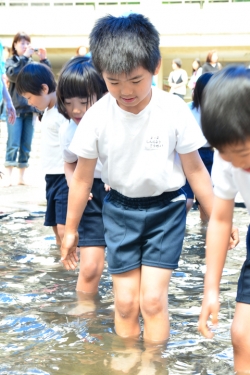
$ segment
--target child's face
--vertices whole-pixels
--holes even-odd
[[[119,74],[112,74],[105,71],[103,73],[103,77],[106,83],[109,92],[116,100],[119,106],[124,110],[132,113],[137,114],[143,110],[147,105],[150,101],[151,97],[152,73],[142,67],[138,67],[137,69],[133,70],[130,74],[126,75],[125,73]],[[157,66],[155,74],[158,74],[160,67],[159,63],[159,70]]]
[[[229,162],[233,164],[234,167],[243,169],[245,171],[250,173],[250,138],[249,138],[243,143],[239,143],[231,145],[225,146],[222,151],[221,149],[219,152],[222,159]]]
[[[43,90],[42,90],[40,95],[35,95],[28,92],[22,94],[23,97],[27,99],[29,105],[30,105],[36,108],[40,111],[44,111],[47,107],[49,107],[51,99],[50,98],[48,94]]]
[[[96,98],[92,98],[91,102],[90,104],[90,99],[88,102],[87,98],[83,98],[73,97],[75,98],[65,99],[64,101],[64,105],[67,112],[69,118],[71,118],[76,124],[80,124],[79,123],[86,112],[95,101],[96,103]]]

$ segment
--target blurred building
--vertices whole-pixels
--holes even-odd
[[[171,70],[171,59],[178,57],[183,60],[183,67],[191,76],[191,64],[194,58],[198,57],[204,63],[207,53],[210,49],[217,49],[219,56],[219,60],[223,66],[229,63],[250,63],[250,24],[248,19],[250,8],[250,2],[246,1],[178,0],[162,1],[158,0],[118,1],[91,0],[87,1],[37,0],[0,0],[0,38],[4,45],[10,46],[14,35],[18,31],[26,31],[32,38],[32,44],[36,47],[43,46],[47,48],[49,58],[52,63],[53,69],[56,74],[65,62],[73,56],[80,45],[88,46],[88,36],[96,20],[105,14],[120,15],[130,11],[141,13],[149,17],[159,31],[161,38],[161,52],[163,60],[162,68],[158,78],[158,85],[162,88],[165,79]]]

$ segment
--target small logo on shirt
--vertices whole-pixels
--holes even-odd
[[[160,136],[151,136],[147,139],[146,144],[146,149],[149,150],[154,150],[159,149],[163,147],[163,145],[159,137]]]

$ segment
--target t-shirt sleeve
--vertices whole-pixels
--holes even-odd
[[[72,163],[76,162],[78,158],[77,155],[70,151],[69,148],[70,144],[75,132],[75,130],[72,123],[67,122],[67,123],[62,124],[60,131],[60,145],[62,153],[63,159],[64,161],[68,163]]]
[[[235,184],[232,172],[232,164],[223,160],[220,156],[218,151],[216,150],[214,154],[214,158],[212,170],[212,180],[214,187],[214,194],[218,197],[223,199],[228,200],[234,199],[238,191],[238,190]]]
[[[75,134],[69,147],[69,150],[75,154],[79,157],[82,157],[88,159],[93,159],[98,158],[98,149],[97,145],[98,139],[97,132],[98,134],[97,124],[99,123],[98,116],[96,116],[96,112],[98,111],[98,106],[95,105],[87,111],[83,118],[77,127]]]
[[[176,96],[176,100],[178,100],[178,103],[175,103],[176,107],[176,150],[180,154],[184,154],[192,152],[197,150],[201,147],[205,145],[207,141],[206,140],[198,124],[190,110],[185,102]]]

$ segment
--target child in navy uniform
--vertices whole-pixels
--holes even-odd
[[[64,122],[68,122],[58,111],[56,103],[56,83],[52,71],[46,65],[33,62],[24,67],[20,72],[17,78],[16,87],[18,93],[28,100],[28,104],[39,110],[44,112],[42,119],[41,134],[41,158],[42,168],[45,174],[47,206],[44,225],[52,227],[56,237],[56,242],[59,246],[63,237],[66,218],[68,195],[68,188],[64,172],[62,153],[60,148],[59,131]]]
[[[64,117],[70,121],[64,124],[60,132],[60,140],[63,154],[65,173],[69,187],[72,176],[77,164],[78,156],[69,150],[69,146],[79,123],[89,108],[107,92],[106,84],[97,72],[88,57],[79,56],[69,61],[63,68],[60,74],[57,88],[58,110]],[[102,164],[98,161],[94,174],[94,180],[91,192],[92,198],[88,202],[78,228],[79,237],[78,246],[80,249],[80,270],[76,287],[77,292],[82,292],[96,294],[98,290],[99,281],[103,270],[104,262],[104,250],[106,245],[104,237],[104,230],[102,216],[102,211],[103,201],[107,193],[106,192],[101,177]],[[86,311],[86,307],[78,305],[77,311]],[[78,297],[83,298],[82,294],[78,293]]]
[[[115,301],[115,332],[122,337],[137,337],[140,333],[139,316],[141,312],[144,322],[144,339],[148,341],[165,341],[169,336],[168,299],[168,288],[173,268],[177,268],[184,238],[186,218],[186,198],[181,188],[185,183],[185,174],[205,213],[209,216],[212,204],[213,195],[210,177],[200,158],[197,150],[206,142],[199,127],[185,103],[178,97],[151,86],[153,76],[159,72],[161,61],[159,46],[159,34],[147,18],[139,14],[131,14],[126,17],[107,16],[98,20],[90,36],[90,49],[94,66],[104,79],[109,92],[89,109],[78,126],[69,149],[78,155],[78,161],[70,184],[68,210],[65,234],[61,249],[62,261],[67,269],[74,269],[77,265],[76,245],[78,240],[77,228],[91,191],[96,163],[99,156],[103,165],[102,172],[102,180],[112,187],[104,201],[103,214],[109,271],[112,275]]]
[[[220,281],[227,253],[228,238],[232,225],[235,195],[240,192],[250,214],[250,109],[249,105],[250,95],[250,70],[242,66],[229,66],[213,76],[206,87],[205,97],[202,104],[201,119],[203,132],[209,143],[217,149],[215,153],[212,175],[215,196],[211,218],[208,226],[206,256],[207,269],[205,280],[205,290],[199,324],[199,330],[204,336],[211,338],[213,334],[206,325],[210,315],[214,324],[218,323]],[[249,373],[250,369],[250,230],[249,226],[246,239],[247,245],[247,252],[246,259],[243,265],[238,283],[238,289],[236,299],[237,303],[231,330],[232,341],[234,350],[234,366],[237,374]]]

